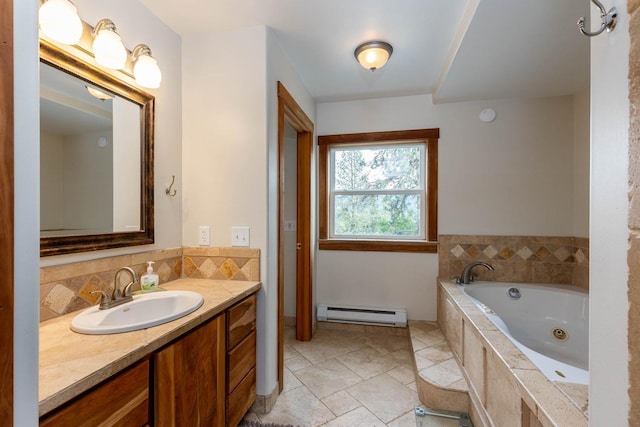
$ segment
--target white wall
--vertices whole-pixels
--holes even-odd
[[[39,272],[38,268],[39,250],[39,127],[38,116],[39,106],[38,69],[37,2],[14,1],[14,148],[15,170],[14,275],[14,427],[29,427],[38,425],[38,329],[39,299]]]
[[[439,234],[464,234],[572,236],[574,229],[574,134],[572,97],[545,98],[526,100],[496,100],[433,105],[428,95],[351,102],[318,104],[318,135],[424,128],[440,128],[439,157]],[[318,302],[331,302],[406,307],[411,319],[436,319],[436,297],[437,255],[369,252],[365,253],[320,251],[317,256],[318,286]],[[492,123],[481,123],[477,115],[485,106],[497,110],[497,119]],[[366,273],[362,271],[361,265],[367,265]]]
[[[628,268],[627,263],[628,231],[628,133],[630,112],[628,79],[629,35],[628,15],[625,1],[615,0],[606,6],[618,8],[618,24],[614,31],[591,39],[591,161],[590,254],[590,331],[589,335],[590,385],[589,414],[590,424],[594,426],[628,426],[629,404],[628,388],[629,384],[628,360],[631,356],[628,350],[628,305],[627,292]],[[599,22],[600,17],[592,7],[591,22]]]
[[[63,137],[56,135],[46,134],[40,133],[40,156],[48,161],[40,161],[40,192],[41,196],[40,211],[40,229],[57,229],[63,227],[63,179],[62,177],[64,168],[63,149]]]
[[[574,143],[574,159],[573,196],[574,204],[573,208],[574,214],[573,220],[574,224],[573,236],[589,238],[589,204],[590,160],[590,94],[588,90],[582,92],[574,95],[573,111],[574,111],[573,121]]]
[[[261,275],[263,287],[258,296],[257,343],[257,392],[261,395],[270,394],[275,383],[274,362],[276,353],[273,340],[275,323],[270,314],[274,308],[266,309],[277,302],[277,282],[265,280],[268,254],[267,243],[267,141],[266,49],[266,30],[264,26],[187,38],[183,42],[183,75],[188,76],[183,83],[184,104],[183,147],[183,245],[198,246],[197,233],[199,225],[211,226],[211,246],[231,246],[231,226],[250,226],[250,246],[261,250]]]
[[[63,199],[62,205],[63,213],[63,229],[87,229],[87,234],[112,231],[113,221],[113,144],[110,137],[108,147],[100,148],[97,143],[98,138],[102,136],[104,132],[89,132],[80,134],[65,136],[63,146],[63,169],[62,173]]]
[[[140,43],[149,45],[162,71],[163,80],[159,89],[147,90],[155,96],[155,178],[154,182],[155,216],[155,244],[148,245],[42,258],[41,266],[53,265],[164,248],[181,246],[182,190],[182,182],[180,178],[182,174],[182,93],[181,38],[136,0],[114,0],[106,2],[99,2],[91,0],[74,0],[81,19],[94,26],[101,19],[107,17],[113,20],[126,47],[130,50]],[[171,175],[176,175],[178,195],[172,198],[165,195],[165,189],[171,182]]]
[[[200,225],[212,226],[211,246],[230,246],[231,226],[250,226],[251,239],[250,246],[261,250],[261,279],[263,286],[258,295],[257,344],[257,394],[269,395],[277,384],[277,141],[277,80],[282,81],[310,117],[315,117],[314,104],[283,53],[270,29],[260,26],[238,30],[204,35],[185,39],[183,45],[183,74],[189,77],[183,81],[184,106],[183,157],[185,187],[183,197],[183,245],[197,245],[197,230]]]
[[[112,180],[113,193],[112,204],[113,217],[112,226],[112,231],[135,231],[140,230],[140,196],[141,186],[134,183],[139,182],[141,171],[141,152],[139,148],[140,124],[138,106],[119,97],[114,97],[113,102],[113,142],[108,141],[108,146],[112,145],[112,168],[118,172],[112,174]]]

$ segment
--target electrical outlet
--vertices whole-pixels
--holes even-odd
[[[210,239],[211,235],[209,226],[200,226],[199,228],[198,243],[201,246],[210,246]]]
[[[249,231],[249,227],[232,227],[231,246],[250,246]]]

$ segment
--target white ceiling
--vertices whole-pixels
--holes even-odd
[[[214,32],[257,25],[267,25],[273,29],[279,41],[309,92],[319,102],[348,100],[431,93],[435,102],[481,99],[567,95],[589,87],[589,39],[578,32],[576,24],[578,17],[591,14],[588,0],[246,0],[141,0],[146,7],[182,36]],[[355,47],[366,40],[380,39],[393,44],[394,52],[388,64],[374,73],[358,66],[353,55]]]

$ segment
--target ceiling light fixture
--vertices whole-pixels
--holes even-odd
[[[357,47],[354,52],[354,55],[358,62],[365,68],[373,71],[384,66],[392,54],[393,50],[392,46],[388,43],[383,41],[370,41],[362,44]]]
[[[121,37],[117,34],[115,25],[110,19],[102,19],[96,25],[92,34],[94,38],[92,49],[96,60],[99,64],[111,69],[124,69],[127,58],[127,51],[122,42]]]
[[[114,97],[113,96],[102,91],[89,86],[85,86],[85,87],[90,95],[102,101],[111,99]]]
[[[158,88],[162,79],[162,75],[156,59],[152,55],[150,48],[144,44],[139,44],[134,48],[130,57],[132,62],[134,63],[133,68],[134,77],[139,85],[148,88]]]
[[[82,35],[83,29],[83,25],[76,8],[69,0],[47,0],[39,7],[39,22],[40,30],[47,36],[54,40],[64,44],[73,45],[78,43]]]

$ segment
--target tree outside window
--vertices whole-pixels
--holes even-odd
[[[437,143],[439,131],[435,129],[342,135],[319,136],[318,141],[320,148],[320,249],[387,250],[403,250],[425,252],[434,252],[437,238]]]

